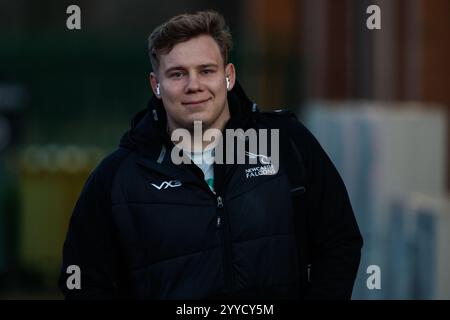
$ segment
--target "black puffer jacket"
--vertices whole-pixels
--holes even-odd
[[[204,180],[201,170],[192,164],[173,165],[170,158],[171,142],[165,130],[166,119],[164,110],[159,100],[152,98],[148,110],[143,110],[135,116],[130,130],[123,136],[118,149],[102,161],[88,179],[73,212],[63,252],[63,262],[59,285],[67,298],[118,298],[185,299],[233,297],[254,298],[350,298],[359,263],[362,240],[345,187],[335,168],[319,144],[307,129],[288,113],[260,113],[237,84],[228,96],[231,116],[226,128],[280,128],[280,166],[276,175],[246,175],[246,170],[263,164],[227,165],[214,164],[215,193],[211,192]],[[67,268],[71,265],[78,265],[81,271],[81,289],[67,289],[66,282],[68,277]]]

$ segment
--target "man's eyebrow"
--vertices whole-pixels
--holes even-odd
[[[180,65],[176,65],[176,66],[171,67],[164,71],[165,74],[167,74],[174,71],[185,70],[186,70],[186,68]],[[212,68],[216,68],[220,67],[216,64],[214,63],[206,63],[208,64],[203,64],[199,65],[196,67],[197,69]]]
[[[173,71],[185,70],[185,68],[181,66],[174,66],[172,67],[171,67],[164,71],[165,74],[167,74]]]
[[[200,69],[208,68],[212,67],[214,68],[218,68],[218,65],[214,63],[209,63],[211,64],[203,64],[197,67]]]

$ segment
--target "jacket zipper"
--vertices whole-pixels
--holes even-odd
[[[216,225],[218,229],[220,229],[223,241],[223,251],[224,271],[224,275],[225,287],[227,291],[231,290],[233,286],[233,278],[232,255],[232,248],[231,244],[232,242],[229,222],[228,219],[223,199],[219,194],[216,199],[217,201],[217,216]]]

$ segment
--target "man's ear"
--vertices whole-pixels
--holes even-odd
[[[149,78],[152,90],[155,96],[160,99],[161,98],[160,91],[160,87],[157,89],[159,85],[156,74],[153,72],[151,72]],[[159,89],[159,93],[158,91]]]
[[[230,63],[226,65],[225,70],[226,78],[227,76],[230,82],[230,90],[234,87],[236,79],[236,74],[234,65],[231,63]]]

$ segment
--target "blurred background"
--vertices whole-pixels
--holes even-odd
[[[138,1],[0,0],[0,299],[62,299],[56,287],[63,244],[71,212],[87,176],[103,156],[113,151],[135,112],[145,107],[150,94],[148,75],[151,70],[147,52],[147,37],[155,27],[176,14],[214,8],[225,16],[234,37],[234,48],[230,57],[237,67],[238,79],[251,98],[264,110],[283,108],[294,110],[323,146],[339,170],[348,189],[354,210],[365,240],[362,260],[353,295],[354,299],[450,299],[450,174],[449,170],[450,50],[450,0],[318,0]],[[66,7],[76,3],[81,9],[81,30],[68,30]],[[381,8],[381,30],[370,30],[366,27],[367,7],[374,4]],[[367,268],[372,265],[379,266],[381,273],[381,288],[369,290]]]

